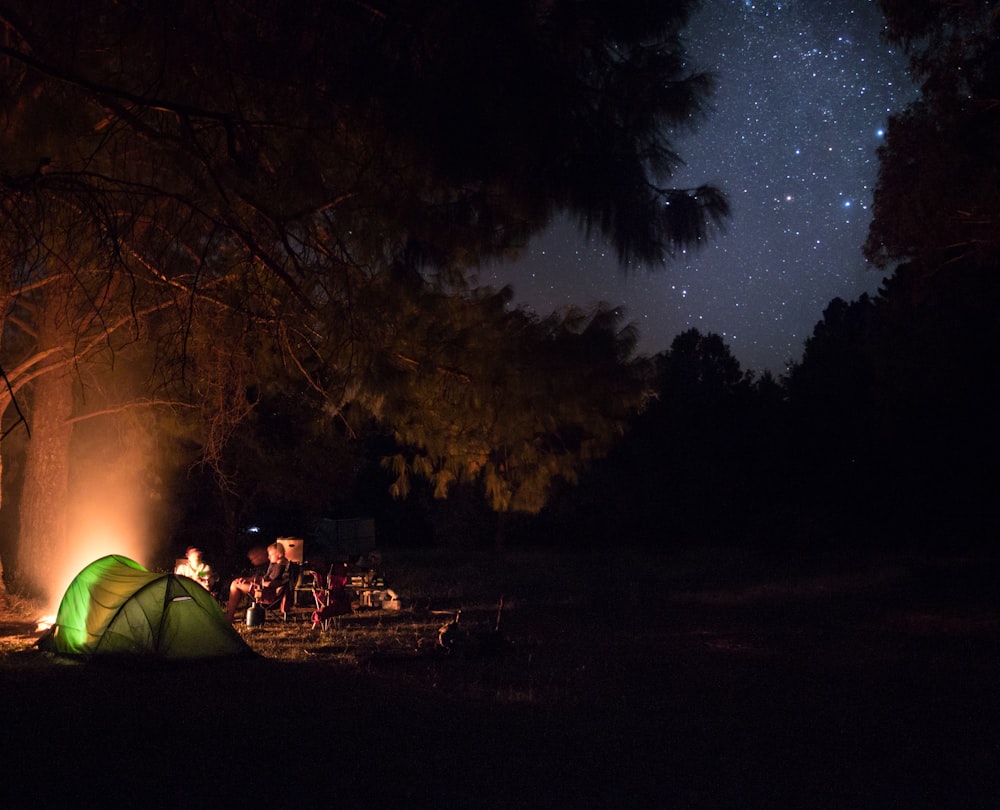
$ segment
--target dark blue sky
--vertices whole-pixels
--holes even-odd
[[[569,223],[559,222],[532,243],[520,261],[481,273],[481,283],[514,285],[516,301],[543,315],[572,304],[589,310],[598,300],[625,307],[625,319],[640,328],[640,352],[650,354],[668,348],[675,335],[691,327],[721,334],[745,369],[783,373],[787,359],[800,360],[804,342],[832,297],[850,299],[877,288],[882,276],[866,264],[860,251],[869,224],[872,191],[877,174],[876,148],[890,112],[899,110],[914,97],[903,54],[889,50],[880,38],[882,18],[874,0],[707,0],[687,34],[692,64],[715,72],[720,80],[711,115],[694,134],[675,140],[688,166],[671,183],[679,188],[711,182],[728,193],[734,212],[725,231],[707,248],[686,254],[662,269],[631,267],[623,271],[606,245],[586,241]]]

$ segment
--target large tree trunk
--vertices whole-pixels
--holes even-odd
[[[55,373],[39,378],[35,388],[35,403],[32,409],[32,434],[27,446],[24,487],[20,507],[19,574],[28,590],[47,597],[53,596],[48,590],[50,576],[55,567],[55,560],[65,544],[69,477],[69,455],[72,427],[69,421],[72,408],[72,381],[66,373]]]
[[[26,444],[23,491],[20,502],[20,538],[18,554],[18,582],[30,593],[50,599],[59,595],[48,592],[58,585],[52,581],[58,555],[64,551],[69,482],[70,444],[72,433],[73,382],[72,371],[61,361],[33,382],[30,398],[30,438]],[[66,336],[65,307],[48,300],[40,310],[39,322],[38,347],[43,352],[46,348],[72,345],[72,336]]]
[[[3,571],[0,590],[17,581],[17,566],[16,557],[19,520],[19,505],[23,484],[24,449],[27,438],[25,427],[19,421],[20,413],[15,416],[4,411],[0,426],[3,436],[0,442],[0,494],[3,498],[0,507],[0,567]],[[0,394],[0,408],[10,409],[11,397]]]

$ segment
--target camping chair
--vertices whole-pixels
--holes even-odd
[[[301,573],[301,564],[294,562],[289,562],[287,581],[272,592],[266,595],[266,602],[263,596],[257,600],[266,611],[276,609],[280,612],[283,621],[287,621],[288,617],[295,605],[294,598],[294,591],[295,585]]]
[[[292,607],[311,606],[313,599],[313,592],[317,587],[321,588],[325,587],[325,576],[313,568],[303,564],[293,582],[293,598]]]
[[[313,594],[316,607],[312,614],[311,618],[313,629],[320,625],[326,630],[331,622],[343,615],[353,612],[353,601],[352,594],[346,588],[347,577],[344,564],[334,564],[326,577],[314,571],[313,588]]]
[[[300,594],[309,601],[308,598],[311,594],[316,573],[310,566],[304,555],[304,542],[301,538],[293,537],[281,537],[277,539],[285,549],[285,555],[290,564],[289,573],[289,580],[293,591],[290,603],[291,608],[300,607]]]

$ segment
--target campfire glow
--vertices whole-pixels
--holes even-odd
[[[95,560],[111,554],[126,556],[148,566],[152,555],[149,542],[142,537],[142,532],[137,527],[142,525],[142,521],[130,520],[130,510],[121,508],[121,504],[109,503],[108,499],[92,502],[89,509],[76,510],[73,528],[69,531],[68,546],[50,580],[50,601],[45,616],[38,620],[38,629],[46,629],[53,624],[63,595],[75,577],[88,565]]]
[[[92,562],[108,555],[127,557],[145,567],[156,569],[164,543],[169,542],[170,506],[162,489],[177,461],[171,453],[172,441],[157,434],[158,421],[143,409],[100,412],[103,401],[96,400],[87,404],[98,412],[76,424],[70,449],[70,471],[63,514],[54,508],[49,531],[21,537],[18,555],[26,581],[41,598],[39,625],[52,623],[71,581]],[[126,392],[132,384],[131,371],[123,366],[105,369],[110,376],[95,391],[106,383],[110,392]],[[103,370],[95,367],[94,371],[99,377]]]

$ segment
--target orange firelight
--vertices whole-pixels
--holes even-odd
[[[147,565],[150,554],[147,545],[136,531],[113,517],[92,515],[77,522],[71,531],[67,551],[59,558],[60,565],[51,572],[50,603],[45,612],[54,617],[65,592],[75,577],[94,560],[113,554],[125,556]]]

